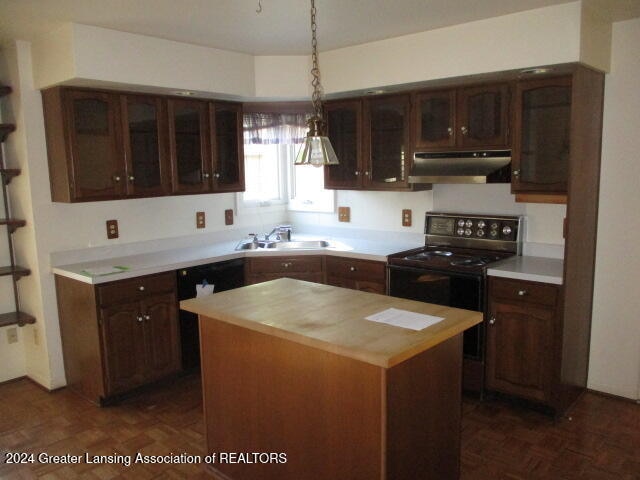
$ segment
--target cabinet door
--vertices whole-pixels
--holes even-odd
[[[133,196],[159,196],[169,192],[170,172],[167,156],[167,146],[168,134],[166,127],[166,117],[163,100],[158,97],[153,97],[134,95],[122,95],[121,102],[124,147],[126,160],[126,174],[127,194]]]
[[[74,90],[67,90],[64,94],[64,99],[69,132],[72,167],[72,199],[77,200],[94,200],[116,198],[124,194],[126,190],[125,181],[125,167],[121,144],[119,107],[117,95],[108,93]]]
[[[331,102],[324,105],[327,133],[339,161],[339,165],[326,166],[324,170],[325,180],[325,188],[346,189],[353,189],[362,187],[363,168],[362,163],[362,104],[360,100]]]
[[[175,293],[169,293],[161,295],[153,296],[142,301],[141,306],[145,327],[145,339],[147,366],[147,380],[153,380],[180,370],[180,352],[177,317],[178,310]]]
[[[212,173],[214,190],[220,192],[233,192],[244,191],[244,171],[242,107],[240,104],[214,103],[210,107],[210,117],[212,136],[213,164]]]
[[[566,193],[567,187],[570,147],[571,81],[570,77],[554,78],[519,82],[516,88],[515,115],[515,131],[520,133],[515,138],[512,163],[512,192]]]
[[[414,98],[414,127],[415,143],[416,149],[427,149],[452,147],[455,146],[455,90],[424,92],[416,94]]]
[[[117,304],[101,309],[100,318],[107,394],[111,395],[131,389],[144,383],[146,370],[144,340],[144,323],[139,311],[139,302]]]
[[[365,104],[365,137],[364,153],[369,165],[365,168],[364,183],[365,187],[380,189],[395,189],[408,187],[407,179],[409,172],[411,153],[409,145],[410,135],[409,123],[410,115],[410,99],[408,95],[400,95],[374,99],[369,99]]]
[[[521,304],[502,302],[491,300],[489,311],[491,316],[487,330],[487,385],[489,389],[541,401],[548,401],[552,377],[552,347],[554,310],[523,303]]]
[[[505,84],[494,85],[459,89],[458,94],[458,116],[457,123],[458,127],[457,140],[458,146],[465,148],[503,148],[508,147],[509,95],[509,86]]]
[[[173,191],[177,193],[202,193],[210,191],[211,187],[210,172],[208,128],[208,103],[200,101],[180,100],[172,99],[168,101],[169,135],[172,169],[172,181]]]

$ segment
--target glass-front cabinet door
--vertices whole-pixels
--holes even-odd
[[[210,162],[208,152],[208,103],[203,101],[170,99],[168,103],[169,137],[171,160],[173,172],[172,179],[174,193],[204,193],[210,191],[211,181]]]
[[[324,172],[324,183],[326,189],[351,189],[361,187],[364,173],[362,162],[362,144],[361,140],[362,130],[362,102],[358,100],[327,102],[324,106],[324,113],[326,121],[326,131],[339,161],[339,165],[326,166]]]
[[[512,164],[512,192],[555,193],[561,194],[566,193],[567,187],[570,147],[571,77],[558,77],[547,79],[523,81],[518,83],[516,90],[516,120],[515,131],[520,133],[515,140]]]
[[[415,140],[416,148],[421,149],[443,148],[455,146],[455,90],[441,90],[418,93],[414,96],[415,114]]]
[[[244,190],[244,172],[242,110],[242,105],[233,103],[221,103],[215,102],[210,104],[210,121],[212,133],[213,165],[212,171],[213,187],[216,192],[235,192]]]
[[[465,88],[458,90],[458,145],[463,148],[469,147],[496,148],[508,147],[509,84],[491,84],[493,85]]]
[[[368,99],[365,103],[365,129],[364,156],[368,161],[364,175],[364,185],[376,189],[396,189],[409,186],[407,181],[411,164],[410,133],[409,123],[411,106],[409,95],[398,95],[386,97]]]
[[[123,95],[121,99],[121,106],[126,167],[126,176],[127,194],[133,196],[156,196],[169,193],[170,172],[167,157],[164,102],[162,98],[136,95]]]
[[[126,187],[124,165],[121,143],[121,134],[119,122],[119,109],[118,98],[116,94],[78,90],[67,90],[64,95],[67,112],[73,172],[71,190],[72,200],[102,200],[119,197],[125,193]]]

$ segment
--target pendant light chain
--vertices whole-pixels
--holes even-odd
[[[312,42],[312,68],[311,73],[313,77],[312,84],[313,88],[312,99],[312,103],[314,108],[315,114],[318,118],[322,118],[321,90],[320,79],[320,72],[318,64],[317,42],[316,35],[316,31],[317,27],[316,22],[316,13],[315,0],[311,0],[311,20]]]

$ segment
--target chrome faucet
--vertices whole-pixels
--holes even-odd
[[[269,241],[272,234],[276,234],[276,241],[291,241],[291,225],[278,225],[268,234],[265,235],[265,241]]]

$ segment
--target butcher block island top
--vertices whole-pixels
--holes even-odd
[[[182,301],[179,308],[204,316],[267,334],[385,368],[390,368],[444,341],[483,321],[481,313],[314,283],[284,278],[202,297]],[[364,318],[390,308],[445,318],[436,324],[419,331],[373,322]]]

